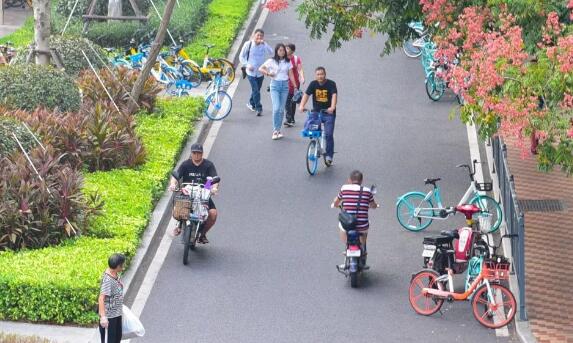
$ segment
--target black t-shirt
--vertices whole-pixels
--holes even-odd
[[[205,184],[207,177],[212,177],[217,176],[217,172],[213,163],[207,159],[203,159],[203,162],[197,167],[190,158],[182,163],[179,167],[177,171],[180,177],[180,181],[184,183],[190,183],[192,182]]]
[[[335,82],[331,80],[327,79],[323,85],[320,85],[318,81],[314,80],[310,83],[306,91],[306,94],[313,97],[313,110],[315,111],[328,109],[332,104],[332,99],[333,95],[337,93],[337,87]]]

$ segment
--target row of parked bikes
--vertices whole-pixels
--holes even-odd
[[[428,30],[424,26],[422,22],[411,22],[408,26],[415,33],[415,37],[403,42],[403,51],[408,57],[415,58],[421,57],[421,62],[425,75],[425,87],[427,95],[431,100],[436,101],[441,99],[449,85],[443,78],[443,74],[447,71],[449,65],[458,64],[458,60],[448,61],[441,61],[435,58],[435,53],[437,49],[436,45],[431,39],[431,35]],[[456,94],[457,102],[463,106],[463,96]]]
[[[228,116],[232,108],[232,98],[224,89],[235,80],[235,67],[232,62],[224,58],[211,58],[208,51],[215,46],[210,44],[205,44],[206,52],[201,65],[191,59],[181,43],[172,45],[166,50],[160,52],[151,71],[152,76],[165,87],[166,93],[172,96],[186,96],[191,94],[191,89],[198,87],[202,82],[208,82],[205,94],[205,115],[212,120],[221,120]],[[106,48],[109,62],[112,66],[141,70],[146,63],[152,46],[146,43],[137,44],[132,40],[129,47],[123,52],[112,48]]]
[[[412,231],[420,231],[425,229],[436,219],[444,220],[460,212],[465,216],[466,226],[453,230],[441,231],[440,235],[423,237],[422,261],[423,269],[412,276],[409,287],[409,302],[416,313],[427,316],[434,314],[440,310],[445,301],[470,301],[473,315],[478,322],[488,328],[495,329],[503,327],[512,321],[516,313],[517,305],[515,297],[505,284],[509,278],[511,264],[505,257],[497,253],[503,239],[516,237],[518,235],[503,235],[497,244],[490,244],[490,234],[497,231],[502,221],[502,211],[498,202],[483,193],[492,190],[492,183],[479,183],[475,181],[475,172],[478,161],[474,160],[472,166],[464,164],[456,167],[468,169],[470,185],[460,201],[455,207],[443,207],[438,182],[440,178],[430,178],[425,180],[425,185],[431,185],[432,189],[426,193],[416,191],[407,193],[397,199],[396,212],[399,223],[406,229]]]

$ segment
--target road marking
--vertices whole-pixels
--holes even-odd
[[[477,132],[476,127],[472,124],[466,124],[470,153],[471,161],[476,160],[480,162],[479,166],[476,166],[476,171],[475,180],[479,182],[484,182],[483,166],[481,165],[481,160],[479,150],[479,144]],[[495,330],[497,337],[509,337],[509,331],[507,326],[500,328]],[[493,236],[490,234],[488,234],[488,241],[493,242]],[[479,192],[484,194],[486,192]]]
[[[170,228],[174,226],[175,220],[171,219],[154,257],[146,273],[135,299],[131,309],[136,316],[140,317],[157,279],[158,275],[170,249],[172,242],[179,238],[172,238],[170,234]],[[214,121],[208,133],[204,143],[204,155],[208,158],[223,121]],[[263,27],[269,12],[265,7],[262,12],[254,28],[255,29]],[[228,94],[233,98],[241,79],[239,76],[232,83],[227,90]]]

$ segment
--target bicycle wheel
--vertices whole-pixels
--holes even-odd
[[[414,45],[415,40],[414,39],[410,39],[403,42],[403,50],[406,55],[411,58],[416,58],[420,56],[422,52],[422,51],[419,47],[415,46]]]
[[[436,78],[435,72],[430,72],[427,77],[425,82],[426,84],[426,92],[429,98],[434,101],[438,101],[443,96],[445,89],[442,81],[437,77]]]
[[[425,218],[426,217],[434,217],[433,205],[430,199],[425,200],[425,194],[421,193],[411,193],[400,199],[396,207],[396,212],[397,218],[401,226],[410,231],[414,231],[414,232],[423,230],[431,224],[433,220],[432,218]],[[425,216],[424,218],[416,216],[415,215],[415,210],[419,208],[420,210],[417,215]]]
[[[209,119],[214,120],[221,120],[228,116],[232,108],[232,99],[229,94],[224,91],[218,90],[220,91],[215,91],[208,95],[205,101],[205,114]]]
[[[489,294],[488,289],[486,284],[484,284],[477,289],[472,298],[472,307],[474,316],[480,324],[491,329],[496,329],[507,325],[512,321],[516,313],[517,307],[516,300],[511,291],[504,286],[495,283],[490,285],[493,297],[492,300]]]
[[[319,158],[318,153],[318,145],[316,140],[312,139],[309,143],[308,145],[306,157],[306,164],[307,170],[308,172],[311,176],[316,174],[318,166],[318,162]]]
[[[498,230],[501,224],[503,218],[503,214],[501,208],[499,204],[496,200],[489,196],[485,195],[478,195],[469,202],[479,207],[482,211],[481,215],[485,214],[489,214],[493,217],[491,219],[492,224],[491,229],[486,233],[492,233]]]
[[[233,82],[235,78],[235,68],[232,62],[226,59],[221,58],[216,60],[215,65],[219,65],[221,69],[221,75],[226,84],[229,84]]]
[[[431,315],[439,311],[444,302],[444,298],[438,298],[429,294],[423,295],[423,288],[431,288],[443,290],[443,285],[435,280],[439,277],[439,274],[432,270],[422,270],[415,275],[411,280],[409,288],[409,300],[410,304],[416,313],[427,316]]]
[[[198,87],[202,83],[203,79],[201,71],[199,66],[194,62],[188,60],[181,62],[181,72],[184,78],[191,83],[193,87]]]

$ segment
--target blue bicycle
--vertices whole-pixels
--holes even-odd
[[[212,120],[221,120],[228,116],[232,108],[232,98],[224,89],[225,83],[220,71],[209,71],[212,76],[212,81],[210,81],[205,93],[205,115]]]
[[[317,174],[318,162],[321,156],[323,157],[326,165],[326,157],[324,148],[326,147],[325,138],[322,132],[322,115],[327,112],[323,110],[316,112],[307,111],[307,122],[305,123],[305,127],[301,134],[304,137],[311,138],[307,148],[306,159],[306,166],[308,172],[311,176]]]

